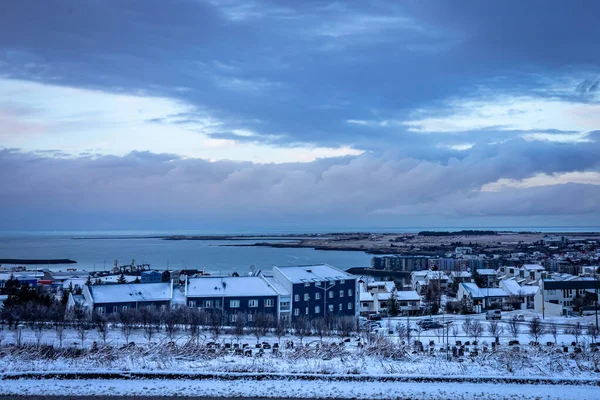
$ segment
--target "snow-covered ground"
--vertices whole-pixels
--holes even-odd
[[[352,383],[321,380],[312,381],[308,383],[303,381],[262,381],[240,380],[230,381],[210,380],[206,381],[184,380],[169,381],[161,380],[119,381],[93,380],[33,380],[31,381],[1,381],[0,392],[5,395],[38,396],[66,395],[87,396],[100,394],[114,396],[160,396],[179,397],[183,396],[237,398],[241,397],[254,398],[291,398],[302,399],[306,398],[335,399],[345,398],[358,399],[484,399],[508,399],[541,400],[545,399],[578,400],[597,400],[599,388],[595,386],[567,386],[543,385],[458,383],[421,383],[369,382]]]
[[[375,334],[354,334],[348,343],[337,337],[303,337],[301,346],[299,338],[289,334],[279,339],[271,334],[260,338],[260,342],[282,343],[277,353],[268,348],[257,357],[256,338],[249,333],[239,338],[225,333],[215,339],[208,330],[203,330],[197,342],[190,344],[190,333],[183,328],[177,333],[174,347],[163,328],[149,343],[142,328],[135,329],[129,338],[136,346],[125,346],[126,339],[117,326],[109,331],[105,345],[96,329],[87,330],[81,352],[81,338],[74,328],[65,329],[62,350],[54,329],[43,329],[41,336],[26,326],[22,328],[21,347],[15,346],[17,335],[15,330],[0,330],[0,377],[12,373],[39,371],[84,371],[88,372],[135,371],[147,372],[178,371],[189,373],[256,373],[279,374],[317,374],[323,377],[346,376],[517,377],[563,378],[574,381],[585,379],[600,380],[600,354],[588,347],[593,338],[584,331],[577,339],[582,348],[582,353],[574,354],[575,335],[563,332],[577,321],[586,326],[596,318],[570,318],[560,317],[543,320],[558,324],[557,345],[547,346],[545,342],[554,342],[554,337],[547,332],[540,339],[541,346],[530,346],[527,320],[536,315],[531,312],[518,312],[526,317],[517,336],[521,346],[509,346],[508,341],[514,339],[506,324],[512,314],[504,313],[501,322],[505,329],[500,338],[501,345],[492,352],[492,338],[487,330],[489,324],[484,315],[471,316],[471,321],[478,320],[483,325],[484,331],[477,346],[467,345],[468,350],[478,350],[477,354],[467,351],[463,357],[447,357],[442,349],[447,339],[452,346],[456,340],[473,342],[473,337],[463,331],[464,316],[443,316],[444,322],[453,317],[457,331],[444,336],[440,330],[412,331],[412,340],[418,339],[424,344],[425,352],[415,351],[414,346],[403,345],[396,332],[389,334],[387,320],[381,321],[382,328]],[[85,394],[74,390],[87,390],[91,394],[113,393],[117,395],[208,395],[217,396],[379,398],[401,397],[414,398],[558,398],[598,398],[598,387],[574,386],[475,383],[423,382],[334,382],[318,379],[309,383],[298,382],[238,380],[234,381],[209,380],[171,383],[159,380],[125,381],[87,380],[43,380],[0,380],[0,394]],[[224,349],[225,345],[246,344],[253,352],[251,357],[236,355],[232,350]],[[407,323],[405,318],[392,318],[389,323],[394,331],[397,323]],[[207,350],[206,344],[213,341],[220,343],[221,349]],[[415,329],[418,318],[410,318],[411,326]],[[286,348],[286,342],[294,342],[294,348]],[[568,347],[568,353],[562,353],[563,345]],[[42,345],[37,347],[38,337]],[[430,341],[434,350],[430,353]]]

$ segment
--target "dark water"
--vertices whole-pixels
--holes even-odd
[[[77,264],[65,265],[49,265],[27,266],[32,269],[42,267],[54,270],[63,270],[73,268],[93,271],[113,268],[116,259],[120,265],[129,264],[134,258],[135,264],[148,263],[154,269],[204,268],[212,274],[237,272],[242,273],[249,271],[250,266],[254,265],[256,269],[269,269],[275,265],[289,265],[325,263],[344,269],[357,266],[369,266],[371,256],[361,252],[329,251],[320,251],[306,248],[298,249],[259,247],[225,247],[221,245],[242,244],[251,244],[257,241],[194,240],[186,241],[172,241],[153,238],[141,238],[134,236],[122,237],[133,233],[118,233],[120,238],[114,238],[115,232],[101,235],[78,232],[66,233],[11,234],[0,234],[0,258],[41,259],[69,259],[77,261]],[[74,239],[74,237],[102,237],[102,239]]]

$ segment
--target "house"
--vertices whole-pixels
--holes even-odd
[[[409,290],[405,291],[396,291],[395,294],[398,303],[400,314],[405,315],[414,315],[418,313],[421,309],[421,298],[417,292],[413,290]]]
[[[491,288],[498,287],[498,280],[497,271],[493,269],[477,269],[476,274],[480,276],[481,282],[481,287]]]
[[[279,318],[279,293],[268,280],[261,276],[217,277],[208,277],[188,278],[184,293],[189,308],[200,308],[207,312],[220,311],[225,315],[228,323],[234,323],[240,313],[245,315],[248,322],[252,322],[253,315],[260,313],[272,315],[274,319]]]
[[[375,305],[374,300],[374,296],[366,290],[365,286],[359,283],[359,314],[365,316],[370,314],[379,312],[379,304]]]
[[[565,315],[573,311],[580,311],[587,306],[594,305],[597,299],[597,294],[600,287],[600,281],[589,278],[576,278],[565,280],[559,280],[541,279],[538,292],[534,295],[534,311],[549,315]]]
[[[158,271],[143,271],[141,274],[141,283],[158,283],[162,282],[162,273]]]
[[[466,271],[453,271],[449,273],[448,280],[450,285],[453,286],[458,287],[458,284],[462,282],[471,282],[472,280],[472,275],[470,272]]]
[[[534,308],[534,298],[539,288],[538,286],[528,285],[519,285],[515,279],[516,278],[511,278],[500,281],[500,287],[509,293],[510,298],[509,301],[513,307],[517,307],[521,309]]]
[[[85,285],[83,289],[83,294],[86,304],[90,311],[93,311],[99,314],[112,314],[123,310],[132,309],[139,309],[145,307],[156,307],[163,310],[169,307],[173,296],[173,285],[171,281],[167,283],[131,284],[95,285]]]
[[[7,294],[6,286],[8,281],[12,279],[18,281],[19,285],[23,285],[26,284],[30,287],[37,287],[39,279],[43,278],[43,273],[39,272],[29,271],[24,272],[20,272],[0,273],[0,294]]]
[[[359,297],[356,277],[346,272],[326,264],[317,265],[289,266],[277,266],[272,269],[273,276],[292,296],[292,321],[297,318],[302,317],[310,319],[329,316],[343,317],[348,316],[355,317],[359,311]]]
[[[510,295],[507,291],[501,288],[481,288],[474,283],[462,282],[459,285],[459,289],[457,295],[457,299],[465,304],[467,308],[471,309],[475,312],[481,312],[488,309],[500,308],[507,303]]]

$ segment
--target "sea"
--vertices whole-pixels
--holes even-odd
[[[152,236],[191,235],[217,236],[238,235],[254,236],[341,232],[417,232],[423,230],[437,230],[454,231],[464,229],[490,229],[507,231],[572,232],[600,232],[600,227],[496,227],[492,228],[448,227],[356,227],[340,229],[245,231],[125,231],[36,231],[18,232],[0,231],[0,259],[73,259],[77,264],[37,265],[28,265],[27,269],[46,269],[57,271],[73,268],[86,271],[99,271],[112,269],[114,265],[149,264],[151,269],[202,269],[214,275],[226,275],[235,272],[241,274],[260,269],[265,270],[277,265],[300,265],[326,263],[342,269],[370,266],[372,256],[360,251],[334,251],[305,248],[281,248],[242,246],[237,247],[229,245],[249,244],[265,241],[265,237],[246,240],[165,240]],[[1,265],[9,269],[15,265]]]

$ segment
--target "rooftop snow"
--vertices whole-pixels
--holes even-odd
[[[243,276],[239,277],[206,277],[192,278],[188,280],[189,284],[187,290],[187,297],[237,297],[260,296],[277,296],[279,293],[267,280],[260,276],[246,277]]]
[[[537,270],[542,271],[546,269],[542,266],[537,264],[526,264],[521,267],[525,270]]]
[[[89,287],[91,292],[94,303],[115,303],[132,302],[155,301],[164,301],[171,300],[171,283],[146,283],[144,284],[125,284],[103,285],[93,285]]]
[[[513,279],[508,279],[501,282],[501,283],[508,292],[512,295],[523,295],[527,296],[534,295],[538,290],[538,286],[521,286]]]
[[[344,280],[349,279],[355,279],[356,277],[346,272],[326,264],[321,264],[317,265],[291,266],[281,266],[273,267],[277,269],[293,283],[299,283],[317,281]]]
[[[497,274],[496,270],[492,269],[478,269],[476,272],[480,275],[495,275]]]
[[[412,290],[408,291],[398,291],[396,292],[396,296],[397,300],[402,301],[419,301],[421,298],[416,291]]]

